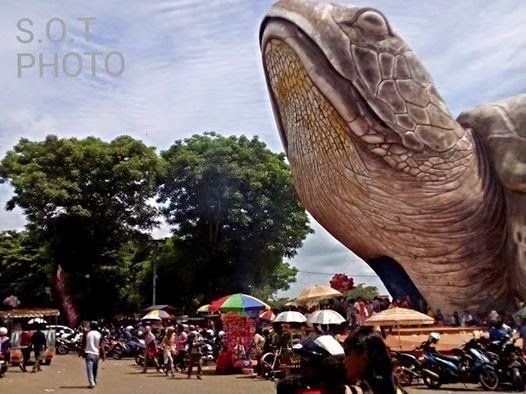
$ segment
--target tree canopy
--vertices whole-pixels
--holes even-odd
[[[296,271],[283,261],[284,257],[293,257],[305,238],[311,231],[305,211],[298,199],[291,181],[290,171],[283,154],[272,153],[258,138],[249,139],[243,136],[222,137],[214,133],[208,133],[177,142],[161,155],[166,161],[166,178],[159,190],[159,201],[167,221],[171,225],[174,238],[173,246],[177,251],[177,264],[181,267],[192,265],[195,277],[191,279],[194,287],[205,300],[232,292],[274,291],[288,288],[288,284],[295,276]]]
[[[155,196],[163,168],[163,162],[153,149],[128,136],[119,137],[108,143],[93,137],[82,139],[63,139],[49,135],[44,141],[30,141],[22,138],[15,147],[6,154],[0,165],[0,177],[14,186],[14,194],[7,204],[7,209],[22,208],[28,221],[28,228],[46,248],[52,271],[60,264],[69,275],[71,287],[76,289],[77,300],[85,310],[93,312],[91,307],[101,301],[99,308],[112,308],[118,300],[120,283],[126,280],[122,272],[124,261],[120,258],[121,248],[134,237],[142,237],[141,231],[151,230],[157,223],[158,209],[150,202]]]
[[[158,276],[158,300],[191,308],[204,301],[235,292],[251,293],[266,299],[295,280],[297,270],[283,260],[294,256],[305,238],[311,231],[306,213],[296,195],[284,155],[271,152],[259,138],[223,137],[210,132],[175,143],[159,156],[154,149],[128,136],[119,137],[108,143],[94,137],[82,139],[49,136],[43,141],[20,140],[5,156],[0,165],[0,181],[10,183],[15,190],[6,208],[21,207],[27,219],[26,231],[21,233],[9,232],[0,235],[0,282],[10,282],[10,288],[27,306],[27,300],[40,306],[53,297],[54,276],[59,264],[67,275],[67,288],[84,317],[109,316],[116,311],[130,311],[149,300],[152,288],[152,266],[156,265]],[[171,227],[172,237],[155,242],[148,232],[158,225],[160,212]],[[29,288],[22,283],[35,284],[37,292],[34,299],[26,297]]]

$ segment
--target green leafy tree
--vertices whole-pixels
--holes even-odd
[[[49,271],[46,261],[46,253],[43,246],[28,232],[4,231],[0,233],[0,302],[10,295],[18,296],[23,306],[48,306],[51,302],[53,279],[53,273]]]
[[[360,297],[366,301],[370,301],[379,295],[378,289],[374,286],[367,286],[363,283],[360,283],[351,290],[343,294],[348,298],[355,299]]]
[[[291,181],[291,174],[284,155],[271,152],[264,143],[255,138],[218,136],[214,133],[208,133],[177,142],[161,155],[167,162],[166,178],[159,191],[159,201],[167,221],[172,226],[174,255],[172,264],[177,265],[177,275],[171,277],[171,281],[184,282],[203,302],[228,293],[263,291],[266,295],[281,289],[286,289],[295,276],[295,270],[283,262],[283,257],[292,258],[305,238],[311,231],[305,211],[298,199]]]
[[[93,137],[82,139],[60,139],[55,136],[48,136],[45,140],[36,142],[23,139],[3,158],[0,168],[0,176],[14,187],[14,196],[7,202],[7,209],[22,208],[28,221],[28,228],[46,243],[50,260],[54,265],[60,264],[69,275],[74,297],[80,305],[83,315],[92,316],[109,313],[115,306],[127,271],[119,257],[122,247],[142,231],[151,230],[157,223],[157,209],[148,202],[155,196],[163,165],[155,150],[128,136],[119,137],[108,143]]]

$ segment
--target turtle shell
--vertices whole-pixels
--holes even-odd
[[[462,113],[457,119],[464,127],[473,129],[474,133],[481,137],[488,149],[489,155],[500,181],[505,188],[521,193],[526,193],[526,93],[494,103],[477,107],[470,111]]]

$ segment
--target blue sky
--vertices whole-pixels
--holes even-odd
[[[63,137],[95,135],[108,140],[122,134],[129,134],[161,149],[165,149],[176,139],[211,130],[226,134],[259,135],[273,151],[283,151],[271,111],[261,66],[258,39],[259,23],[273,2],[265,0],[179,0],[151,1],[125,0],[57,1],[3,0],[0,15],[0,84],[2,88],[0,98],[0,154],[4,154],[21,137],[40,139],[51,132]],[[352,3],[375,7],[385,14],[394,28],[409,44],[427,67],[454,115],[474,106],[526,91],[526,25],[522,22],[526,16],[526,2],[519,0],[483,1],[389,1],[371,0]],[[83,72],[77,79],[65,76],[38,78],[38,68],[23,70],[22,78],[17,78],[17,54],[26,52],[49,61],[56,52],[61,60],[66,53],[121,51],[126,61],[126,69],[119,78],[103,75],[89,76],[89,58],[84,56]],[[309,237],[293,262],[303,272],[345,272],[361,281],[378,285],[367,266],[313,222],[316,234]],[[50,43],[45,36],[46,22],[55,16],[65,20],[67,31],[66,39],[59,43]],[[0,210],[0,229],[23,228],[24,222],[21,212]],[[35,38],[31,44],[20,44],[16,38],[21,33],[16,26],[21,17],[32,19]],[[326,283],[330,276],[300,273],[297,282],[288,294],[295,295],[305,284]],[[83,24],[75,19],[84,16],[97,17],[91,28],[91,42],[83,41]],[[7,185],[0,187],[0,206],[4,206],[11,192]],[[156,236],[166,235],[166,227],[155,231]],[[52,37],[57,37],[57,24],[52,24]]]

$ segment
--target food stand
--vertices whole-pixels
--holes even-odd
[[[20,339],[22,332],[26,329],[33,331],[28,325],[29,320],[38,318],[43,319],[52,317],[54,321],[52,324],[56,326],[58,317],[60,314],[59,310],[48,308],[25,308],[23,309],[16,309],[5,311],[0,311],[0,319],[7,322],[8,329],[11,333],[11,364],[16,365],[20,364],[23,359],[20,343]],[[43,358],[46,365],[50,364],[55,354],[55,338],[56,334],[54,329],[48,329],[46,328],[41,330],[46,335],[47,348]]]

